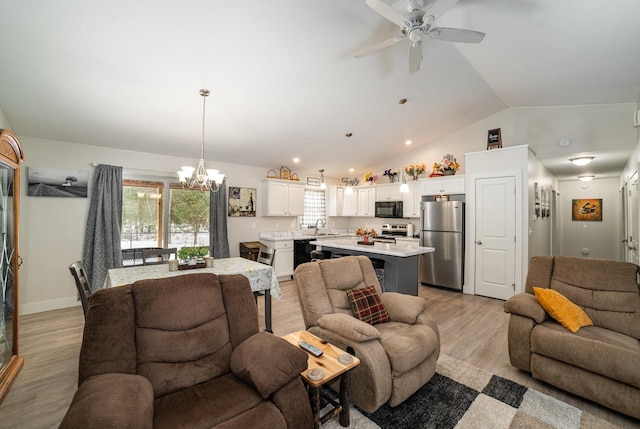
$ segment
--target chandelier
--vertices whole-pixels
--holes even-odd
[[[199,93],[203,98],[202,140],[201,155],[197,168],[189,166],[182,166],[181,170],[177,171],[178,176],[183,189],[188,189],[199,188],[203,191],[217,192],[224,181],[225,175],[216,169],[206,169],[204,163],[205,122],[206,98],[211,92],[206,89],[201,89]]]

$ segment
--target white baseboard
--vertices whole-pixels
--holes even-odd
[[[76,306],[81,306],[81,302],[75,297],[71,297],[59,299],[26,304],[24,305],[19,305],[19,315],[25,315],[44,312],[48,311],[61,309],[68,308]]]

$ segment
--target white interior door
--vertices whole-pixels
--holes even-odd
[[[515,294],[515,240],[516,236],[515,225],[516,212],[515,197],[515,177],[499,177],[495,178],[477,179],[475,183],[476,209],[475,218],[476,222],[475,253],[475,294],[506,300]]]

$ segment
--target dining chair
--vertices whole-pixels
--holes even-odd
[[[258,253],[257,262],[272,266],[274,262],[276,249],[265,246],[261,246]]]
[[[276,249],[262,245],[258,251],[257,262],[272,266],[274,262]],[[263,293],[255,290],[254,294],[254,298],[257,302],[258,297],[263,295]]]
[[[85,318],[88,310],[88,300],[91,293],[89,282],[83,265],[82,261],[76,261],[69,266],[69,270],[74,278],[79,295],[82,305]]]
[[[143,265],[150,265],[167,263],[171,259],[177,259],[177,248],[169,248],[167,249],[161,248],[157,249],[142,249],[142,255]],[[170,256],[173,255],[173,258]]]

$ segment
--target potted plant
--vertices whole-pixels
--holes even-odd
[[[364,179],[366,183],[370,185],[376,182],[378,177],[377,175],[373,175],[373,173],[369,172],[364,175]]]
[[[389,169],[385,170],[383,175],[387,177],[388,177],[389,183],[394,183],[396,180],[399,173],[398,169]]]
[[[367,230],[369,229],[358,227],[355,231],[356,236],[361,237],[363,238],[363,242],[367,243],[370,241],[369,237],[375,237],[377,236],[377,232],[373,229]]]
[[[193,265],[197,264],[199,260],[201,261],[204,257],[208,255],[208,248],[201,246],[194,247],[185,247],[181,248],[178,252],[178,258],[188,264]]]
[[[405,167],[405,171],[407,175],[411,176],[414,180],[418,180],[419,176],[425,172],[426,170],[426,165],[424,164],[410,164],[406,166]]]
[[[457,162],[455,157],[451,154],[446,154],[443,158],[439,165],[440,165],[440,169],[444,175],[454,175],[456,171],[460,168],[460,164]]]

